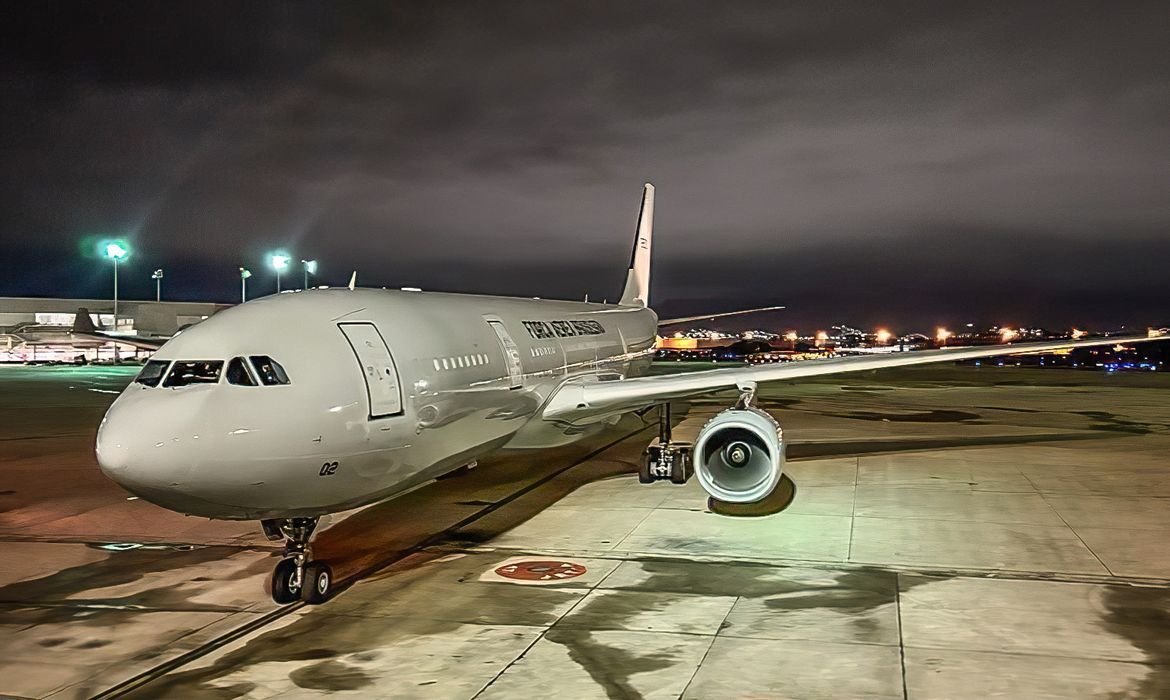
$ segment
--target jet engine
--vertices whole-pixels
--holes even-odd
[[[781,427],[769,414],[752,406],[738,406],[717,414],[700,430],[692,451],[692,457],[695,473],[701,485],[712,498],[727,503],[756,503],[766,498],[780,483],[785,453],[785,447]]]

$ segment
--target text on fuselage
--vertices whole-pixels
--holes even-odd
[[[531,337],[541,339],[560,337],[569,337],[587,335],[600,335],[605,333],[604,327],[596,321],[582,320],[554,320],[552,321],[521,321],[525,328]]]

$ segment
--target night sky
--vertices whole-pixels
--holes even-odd
[[[261,3],[257,2],[9,2],[0,11],[0,295],[107,296],[111,265],[92,256],[97,238],[124,235],[136,251],[123,269],[123,297],[153,298],[152,269],[164,267],[167,298],[235,301],[239,265],[250,266],[256,294],[275,285],[262,256],[276,247],[321,261],[320,283],[343,285],[355,268],[363,285],[568,298],[616,298],[623,278],[643,181],[656,183],[658,200],[652,303],[667,316],[777,303],[790,309],[749,325],[809,328],[836,322],[928,329],[939,323],[1134,325],[1170,322],[1170,49],[1170,2],[950,3],[484,2]]]

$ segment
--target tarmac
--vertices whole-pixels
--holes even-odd
[[[133,374],[128,368],[0,367],[0,694],[17,697],[243,698],[345,696],[368,698],[493,698],[543,696],[574,698],[1170,698],[1170,377],[991,367],[922,368],[766,386],[761,403],[785,426],[795,498],[783,512],[754,519],[712,514],[697,483],[639,485],[632,470],[656,426],[629,416],[610,433],[563,449],[495,455],[467,474],[433,483],[398,499],[334,518],[313,546],[345,582],[335,598],[321,606],[274,606],[263,589],[277,554],[255,523],[223,523],[179,516],[131,498],[96,470],[92,439],[104,408]],[[675,438],[687,438],[730,400],[711,397],[679,411]]]

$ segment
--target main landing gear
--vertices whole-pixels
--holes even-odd
[[[644,451],[639,467],[639,483],[651,483],[658,480],[668,479],[675,484],[685,484],[693,473],[691,449],[691,443],[675,442],[671,440],[671,408],[669,402],[658,406],[659,435]]]
[[[319,604],[325,601],[331,592],[333,581],[332,569],[325,562],[310,560],[309,541],[318,523],[318,517],[301,517],[281,519],[262,520],[261,524],[267,538],[272,541],[285,540],[284,558],[275,566],[271,581],[271,596],[277,604],[289,604],[299,599],[309,604]]]

